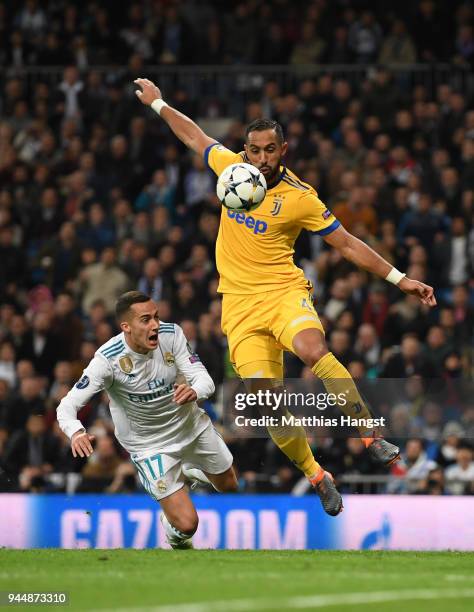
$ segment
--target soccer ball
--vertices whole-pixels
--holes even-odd
[[[229,166],[222,172],[218,179],[216,189],[217,195],[222,205],[230,210],[243,211],[251,211],[258,207],[265,197],[267,189],[266,180],[262,173],[253,165],[246,163],[237,163]]]

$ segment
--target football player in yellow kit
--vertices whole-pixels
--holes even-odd
[[[394,268],[370,247],[346,231],[321,201],[313,187],[303,182],[281,163],[287,149],[281,127],[277,122],[267,119],[257,119],[246,128],[245,151],[240,153],[230,151],[208,136],[190,119],[164,102],[159,88],[151,80],[139,78],[134,82],[141,88],[135,92],[141,102],[150,106],[168,125],[177,137],[189,148],[204,158],[209,167],[218,175],[230,164],[241,162],[250,163],[259,169],[265,177],[268,188],[266,196],[260,206],[250,214],[223,208],[216,248],[216,258],[220,280],[218,291],[223,294],[222,327],[228,339],[231,359],[241,379],[269,379],[281,381],[283,377],[283,350],[291,351],[301,359],[325,385],[327,391],[336,395],[343,393],[346,401],[341,410],[363,423],[371,416],[348,371],[327,348],[323,327],[313,306],[310,283],[293,261],[294,243],[302,228],[318,233],[347,259],[356,265],[397,285],[403,292],[417,296],[424,305],[436,306],[433,288],[421,282],[410,279]],[[280,448],[307,477],[315,489],[327,514],[336,515],[342,510],[342,499],[333,482],[332,476],[315,461],[302,427],[277,427],[269,427],[269,433]],[[373,458],[386,465],[399,459],[399,449],[361,424],[359,428],[362,439]]]

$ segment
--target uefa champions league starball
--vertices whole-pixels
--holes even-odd
[[[219,199],[223,206],[231,210],[248,212],[253,210],[259,206],[265,197],[267,189],[266,180],[262,173],[253,165],[246,163],[237,163],[228,166],[220,175],[217,182],[216,192]]]

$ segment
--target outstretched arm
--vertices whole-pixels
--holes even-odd
[[[94,436],[87,433],[84,426],[77,417],[78,411],[98,392],[110,385],[112,375],[112,371],[110,365],[105,357],[100,357],[96,355],[91,361],[80,379],[61,401],[57,408],[57,418],[60,428],[71,439],[71,447],[73,456],[87,457],[93,452],[92,443]]]
[[[193,122],[190,118],[168,105],[163,101],[160,89],[151,80],[139,78],[133,82],[142,88],[135,92],[140,101],[144,104],[152,107],[164,120],[177,137],[189,148],[200,155],[204,155],[205,150],[216,141],[205,134],[197,124]]]
[[[325,241],[332,246],[339,250],[344,257],[359,267],[390,281],[397,285],[402,292],[417,296],[423,304],[433,307],[436,305],[433,288],[419,281],[407,278],[405,275],[401,275],[389,263],[366,244],[348,232],[341,226],[334,231],[324,237]]]

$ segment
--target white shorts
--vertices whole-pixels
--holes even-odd
[[[221,436],[215,429],[211,422],[207,427],[188,445],[176,453],[155,453],[132,460],[137,469],[140,480],[145,489],[152,497],[158,501],[171,495],[183,487],[186,481],[182,473],[182,465],[197,468],[211,474],[220,474],[232,467],[233,457]]]

